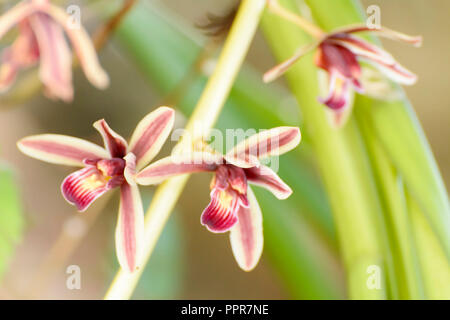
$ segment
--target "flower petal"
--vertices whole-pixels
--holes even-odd
[[[146,116],[139,122],[134,132],[130,141],[130,146],[129,150],[135,154],[137,159],[137,168],[140,169],[152,160],[157,155],[170,133],[173,126],[175,113],[173,109],[166,107],[160,107]]]
[[[350,92],[350,80],[342,77],[338,72],[332,72],[330,76],[329,93],[326,98],[319,98],[319,101],[327,106],[331,109],[337,112],[341,111],[349,106],[351,90]]]
[[[392,80],[401,84],[410,85],[414,84],[417,80],[417,76],[403,67],[386,51],[364,40],[352,36],[343,36],[334,40],[329,40],[334,43],[344,47],[356,54],[359,58],[372,64]]]
[[[191,154],[181,155],[173,155],[157,161],[151,164],[138,173],[136,177],[136,183],[143,185],[151,185],[160,183],[165,180],[174,176],[196,172],[209,171],[215,171],[218,165],[223,163],[223,156],[205,152],[199,153],[195,152]]]
[[[314,49],[318,46],[320,42],[315,42],[302,47],[293,55],[293,56],[281,63],[272,68],[266,72],[263,76],[263,81],[266,83],[273,81],[282,75],[296,62],[302,57]]]
[[[266,166],[260,165],[262,166],[246,169],[245,168],[245,172],[248,182],[265,188],[271,192],[279,199],[285,199],[289,197],[292,193],[291,188],[285,183],[281,179],[273,170]]]
[[[76,206],[79,211],[82,212],[86,210],[95,200],[111,188],[108,184],[108,181],[95,166],[88,166],[87,167],[79,170],[66,177],[61,186],[61,190],[64,197],[68,202]]]
[[[216,233],[222,233],[231,229],[238,221],[237,214],[240,204],[240,200],[237,192],[236,192],[231,189],[222,190],[218,188],[214,188],[211,192],[211,201],[207,207],[203,212],[201,216],[201,223],[206,226],[209,231]]]
[[[411,44],[415,46],[420,46],[423,40],[421,36],[412,36],[396,31],[390,29],[385,27],[375,28],[370,28],[364,24],[358,25],[348,26],[344,28],[335,31],[333,34],[346,34],[362,32],[376,32],[380,36],[393,40],[402,41]]]
[[[36,10],[35,6],[30,2],[21,2],[0,16],[0,38],[2,38],[13,26],[17,24]]]
[[[351,79],[355,81],[360,77],[361,72],[361,68],[358,62],[355,54],[350,50],[343,46],[334,44],[335,43],[324,42],[320,47],[315,57],[315,62],[317,66],[329,72],[338,72],[343,78],[347,78]]]
[[[14,60],[11,48],[6,48],[2,56],[2,64],[0,68],[0,93],[7,91],[15,81],[19,68],[19,67]]]
[[[42,13],[36,13],[29,18],[31,26],[36,36],[39,48],[41,65],[40,70],[40,77],[46,88],[51,96],[59,98],[64,101],[69,102],[73,99],[72,74],[72,61],[71,54],[64,36],[62,28],[57,24],[48,16]]]
[[[108,152],[104,149],[97,145],[81,139],[68,136],[52,134],[43,134],[41,135],[30,136],[20,140],[17,144],[19,149],[25,154],[31,157],[44,161],[52,163],[74,166],[84,166],[83,160],[88,159],[103,159],[109,157]]]
[[[263,235],[262,214],[258,203],[251,189],[248,187],[249,208],[242,207],[237,211],[238,223],[230,230],[230,240],[233,253],[238,265],[245,271],[251,271],[257,264],[261,256],[263,249]]]
[[[2,64],[0,68],[0,92],[6,91],[13,83],[19,70],[19,69],[34,65],[39,59],[39,50],[35,36],[27,20],[24,20],[19,23],[20,31],[19,35],[10,47],[4,49],[2,53]]]
[[[243,159],[248,159],[252,157],[255,157],[259,159],[280,155],[296,147],[300,143],[301,137],[299,128],[295,127],[279,127],[263,131],[248,138],[240,143],[227,153],[227,158],[232,157]]]
[[[393,81],[400,84],[409,85],[413,85],[417,80],[417,76],[413,73],[402,66],[399,63],[395,62],[391,64],[385,64],[383,61],[375,59],[362,59],[372,65],[376,68],[387,77]]]
[[[94,46],[87,32],[82,26],[76,27],[72,26],[69,22],[71,21],[70,16],[65,11],[58,7],[53,5],[45,6],[45,12],[48,14],[64,28],[78,57],[82,68],[89,81],[95,86],[102,89],[106,88],[109,84],[109,77],[100,65],[98,59]]]
[[[134,154],[133,153],[129,153],[122,159],[124,159],[126,163],[124,171],[124,176],[129,185],[135,186],[136,184],[135,178],[136,174],[136,158]]]
[[[105,120],[102,119],[97,121],[93,125],[96,130],[97,129],[102,136],[104,143],[105,147],[109,152],[110,156],[113,158],[122,158],[126,155],[127,149],[127,143],[124,138],[111,129]]]
[[[140,260],[141,245],[142,245],[144,230],[144,213],[141,198],[138,187],[125,183],[121,186],[120,193],[120,206],[115,236],[116,244],[116,251],[119,262],[122,268],[128,272],[132,272],[138,269]]]

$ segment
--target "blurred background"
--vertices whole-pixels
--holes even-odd
[[[16,149],[16,141],[27,135],[43,133],[56,133],[76,136],[100,143],[100,138],[91,125],[95,121],[104,117],[113,129],[127,138],[144,115],[163,103],[177,107],[177,127],[182,127],[194,106],[220,46],[220,37],[212,40],[194,26],[208,23],[207,14],[224,15],[236,4],[236,0],[156,1],[141,0],[125,20],[100,55],[101,63],[110,75],[111,85],[106,91],[99,91],[89,84],[79,69],[74,74],[75,100],[70,104],[52,101],[39,94],[21,96],[20,92],[0,98],[0,152],[3,171],[11,172],[17,188],[13,192],[20,200],[23,217],[12,230],[18,234],[12,236],[8,248],[0,247],[1,265],[0,299],[28,298],[57,299],[97,299],[103,296],[117,268],[114,250],[114,229],[117,215],[118,197],[114,192],[98,201],[84,214],[79,213],[62,198],[59,189],[61,182],[73,169],[48,164],[26,157]],[[345,298],[345,281],[338,255],[331,215],[311,159],[308,138],[304,137],[299,151],[280,159],[280,176],[291,185],[295,193],[290,199],[277,203],[269,192],[257,191],[265,220],[265,251],[257,268],[249,273],[242,272],[234,261],[227,235],[211,234],[199,222],[201,213],[209,201],[209,174],[198,174],[191,178],[160,240],[134,296],[138,299],[256,299]],[[447,144],[450,134],[450,93],[448,89],[450,41],[449,1],[444,0],[363,0],[363,8],[375,4],[381,7],[381,24],[406,33],[424,35],[424,46],[419,49],[388,41],[382,43],[402,64],[419,75],[419,82],[406,91],[421,121],[448,187],[450,180],[450,149]],[[259,33],[253,44],[242,72],[218,124],[218,128],[266,128],[284,123],[301,126],[301,116],[282,79],[271,86],[263,85],[260,76],[275,63],[262,37]],[[95,1],[69,1],[82,5],[82,22],[93,32],[119,1]],[[67,268],[72,264],[81,268],[81,290],[68,290],[66,286]],[[154,188],[149,187],[142,190],[146,206],[150,201]],[[158,157],[166,156],[173,145],[169,143]],[[259,106],[261,111],[255,112],[249,106]],[[13,1],[3,1],[3,10]]]

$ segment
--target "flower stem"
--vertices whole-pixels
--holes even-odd
[[[305,31],[315,38],[320,39],[324,37],[325,33],[324,31],[314,24],[305,19],[299,15],[296,14],[280,5],[278,0],[267,0],[267,6],[270,11],[275,14],[297,25]]]
[[[186,133],[190,134],[189,139],[182,139],[178,145],[182,147],[190,147],[186,142],[200,140],[207,131],[213,127],[218,117],[245,57],[258,25],[260,18],[265,6],[265,0],[244,0],[239,7],[238,12],[213,74],[209,80],[186,127]],[[144,242],[142,255],[141,268],[133,273],[128,273],[123,270],[118,271],[104,299],[126,299],[130,298],[137,284],[146,264],[150,257],[167,220],[177,201],[188,179],[188,175],[169,179],[157,188],[155,195],[145,217],[145,223]],[[202,131],[196,130],[196,124],[201,124]]]
[[[105,24],[98,28],[93,36],[94,45],[97,51],[100,51],[104,47],[108,40],[110,36],[116,29],[119,25],[122,20],[133,7],[137,2],[137,0],[124,0],[121,9],[114,14]]]

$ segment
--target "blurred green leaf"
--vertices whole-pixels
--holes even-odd
[[[14,174],[10,167],[4,163],[0,163],[0,279],[3,276],[14,253],[16,245],[18,244],[21,239],[23,233],[24,225],[23,215],[18,188],[16,184]]]

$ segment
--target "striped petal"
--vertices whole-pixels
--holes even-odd
[[[355,54],[350,50],[343,46],[339,45],[331,44],[325,41],[320,47],[315,57],[315,61],[316,65],[325,70],[329,72],[338,72],[342,77],[352,79],[355,81],[360,77],[361,73],[361,68],[358,62]]]
[[[238,223],[230,230],[230,240],[233,253],[236,260],[241,269],[245,271],[251,271],[257,264],[261,256],[263,249],[263,235],[262,214],[258,203],[251,189],[248,187],[248,197],[250,205],[249,208],[242,207],[237,211]]]
[[[273,170],[266,166],[260,165],[262,166],[246,169],[245,168],[245,172],[248,182],[265,188],[271,192],[279,199],[285,199],[289,197],[292,193],[291,188],[285,183],[281,179]]]
[[[165,180],[174,176],[198,172],[209,171],[215,171],[218,165],[223,163],[223,156],[205,152],[201,153],[195,153],[184,155],[173,155],[157,161],[151,164],[138,173],[136,177],[136,183],[143,185],[151,185],[160,183]]]
[[[79,170],[66,177],[61,186],[61,190],[64,197],[68,202],[76,206],[79,211],[82,212],[86,210],[95,200],[111,188],[108,184],[108,181],[96,167],[92,166],[87,166],[87,167]]]
[[[15,81],[16,77],[20,67],[19,66],[14,59],[13,52],[12,48],[6,48],[2,56],[2,63],[0,69],[0,93],[7,91]]]
[[[279,127],[268,130],[266,130],[254,135],[247,139],[241,142],[234,148],[227,153],[227,157],[233,157],[241,159],[248,159],[252,157],[255,157],[259,159],[280,155],[296,147],[300,143],[301,137],[299,128],[295,127]]]
[[[13,26],[17,24],[36,10],[35,6],[30,2],[21,2],[3,14],[0,18],[0,38],[2,38]]]
[[[95,86],[101,89],[106,88],[109,84],[109,77],[100,65],[95,48],[86,30],[81,26],[75,28],[69,24],[71,20],[69,15],[62,9],[56,6],[49,4],[51,5],[45,6],[45,12],[49,15],[64,28],[78,57],[82,68],[88,80]]]
[[[112,158],[122,158],[126,155],[127,149],[127,143],[124,138],[112,130],[104,119],[102,119],[97,121],[93,124],[94,128],[98,130],[102,137],[104,142],[105,147],[109,153]]]
[[[141,245],[142,245],[144,230],[144,213],[141,198],[138,187],[125,183],[121,186],[120,193],[120,206],[115,236],[116,244],[116,253],[120,264],[123,269],[129,272],[132,272],[138,269],[140,260]]]
[[[379,36],[387,38],[393,40],[405,42],[411,44],[415,46],[421,46],[423,40],[421,36],[412,36],[396,31],[390,29],[385,27],[375,28],[368,28],[367,25],[354,25],[352,26],[348,26],[344,28],[335,31],[333,34],[347,34],[363,32],[375,32]]]
[[[42,135],[37,135],[24,138],[17,143],[18,148],[25,154],[31,157],[44,161],[52,163],[73,166],[84,166],[84,159],[103,159],[109,157],[108,152],[104,149],[97,145],[81,139],[68,136],[51,134],[44,134]]]
[[[40,56],[40,77],[51,97],[55,97],[67,102],[71,102],[73,98],[72,75],[72,59],[71,54],[63,33],[62,27],[60,26],[48,16],[42,13],[36,13],[29,18],[31,26],[36,36],[39,48]]]
[[[130,143],[129,151],[136,155],[137,169],[139,170],[153,159],[157,155],[170,133],[173,126],[175,113],[173,109],[166,107],[160,107],[146,116],[138,124],[131,138]]]
[[[329,91],[329,95],[325,98],[319,98],[319,101],[327,106],[331,109],[336,112],[340,112],[349,107],[351,91],[351,80],[344,78],[337,72],[332,72],[330,76]]]
[[[229,188],[223,190],[215,187],[211,192],[211,201],[207,207],[203,212],[201,216],[201,224],[206,226],[209,231],[216,233],[222,233],[230,230],[238,221],[237,214],[240,204],[238,193]]]
[[[347,36],[333,41],[335,43],[346,48],[356,54],[359,58],[372,64],[392,80],[401,84],[410,85],[414,84],[417,80],[417,76],[402,66],[386,51],[379,48],[364,40],[351,36]]]
[[[412,85],[417,82],[417,75],[416,75],[399,64],[399,63],[395,62],[391,64],[387,64],[380,60],[374,59],[363,59],[372,65],[376,68],[387,77],[393,81],[401,84],[408,85]]]

